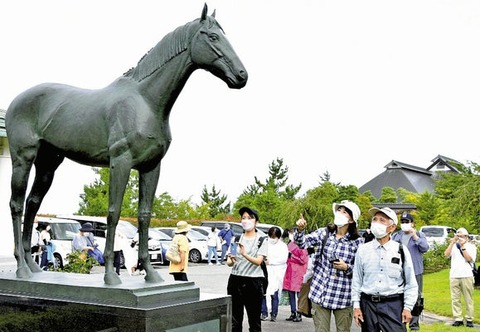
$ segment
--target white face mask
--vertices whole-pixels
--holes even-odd
[[[289,236],[288,235],[290,241],[294,241],[294,235],[290,233]]]
[[[339,227],[341,227],[347,224],[348,224],[349,220],[342,212],[338,211],[336,213],[335,211],[334,224],[337,225]]]
[[[274,245],[275,244],[278,242],[278,239],[269,239],[269,242]]]
[[[370,227],[372,234],[376,237],[374,238],[380,239],[384,237],[388,234],[386,230],[387,228],[387,226],[379,223],[377,222],[372,222],[371,227],[371,229]]]
[[[242,227],[245,231],[249,231],[253,229],[255,224],[254,220],[252,219],[242,219]]]
[[[84,236],[87,237],[88,237],[90,233],[88,232],[84,232]]]
[[[401,227],[402,231],[407,232],[411,230],[412,228],[410,223],[405,223],[407,224],[401,224]]]

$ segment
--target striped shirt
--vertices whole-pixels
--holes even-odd
[[[326,228],[323,228],[306,235],[302,232],[295,232],[295,241],[301,248],[318,247],[314,257],[313,266],[313,278],[311,283],[309,297],[311,301],[325,308],[332,310],[341,309],[352,306],[351,295],[352,270],[354,265],[355,254],[358,248],[363,242],[363,238],[360,237],[355,240],[351,240],[349,234],[337,239],[336,232],[327,233]],[[345,272],[333,268],[333,264],[329,259],[336,257],[348,264],[348,268]],[[327,235],[327,240],[323,252],[319,252],[322,245],[323,240]]]

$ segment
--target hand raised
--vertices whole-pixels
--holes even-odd
[[[302,231],[306,228],[307,224],[306,220],[304,218],[302,213],[300,216],[300,218],[296,223],[297,226],[299,231]]]

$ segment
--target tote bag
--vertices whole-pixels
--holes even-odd
[[[307,282],[302,284],[298,298],[298,305],[297,312],[304,316],[311,318],[312,316],[312,311],[311,313],[312,307],[311,301],[308,297],[309,292],[310,290],[310,286],[312,278],[309,278]]]
[[[181,258],[179,252],[179,248],[177,240],[176,242],[172,241],[168,250],[167,249],[166,257],[169,261],[175,264],[179,264],[181,262]]]

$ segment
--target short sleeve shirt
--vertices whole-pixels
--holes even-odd
[[[252,263],[245,258],[237,251],[236,259],[237,259],[236,263],[233,265],[231,274],[235,275],[249,277],[264,277],[264,273],[260,266]],[[253,257],[257,257],[260,255],[266,258],[268,254],[268,245],[267,247],[268,240],[265,238],[259,248],[259,243],[261,237],[257,234],[254,238],[247,238],[242,235],[239,241],[243,245],[247,252],[247,254]]]
[[[181,269],[181,263],[177,264],[170,262],[169,271],[170,272],[181,272],[187,273],[188,271],[188,263],[189,249],[188,240],[187,236],[186,236],[182,234],[178,234],[173,237],[172,242],[176,242],[178,243],[179,251],[181,252],[185,252],[185,257],[184,268],[183,272]]]

